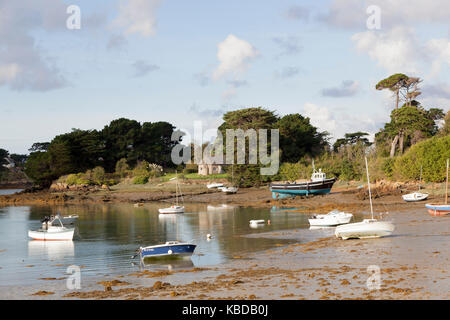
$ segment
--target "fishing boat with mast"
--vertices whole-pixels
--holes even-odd
[[[185,208],[183,204],[183,206],[179,205],[179,199],[178,201],[179,195],[180,195],[182,203],[184,203],[184,200],[182,194],[181,189],[178,182],[177,171],[176,174],[176,178],[175,176],[176,184],[176,199],[175,204],[167,208],[161,208],[158,210],[160,214],[171,214],[184,213]]]
[[[301,195],[305,195],[326,194],[330,192],[333,185],[337,179],[335,178],[327,178],[325,173],[320,169],[317,171],[315,170],[314,161],[313,162],[313,172],[310,181],[305,182],[285,183],[274,183],[270,184],[270,190],[274,199],[281,199],[289,197],[293,197]]]
[[[447,159],[446,183],[445,186],[445,199],[443,204],[427,204],[425,205],[428,210],[429,214],[434,216],[439,215],[449,215],[450,213],[450,204],[448,204],[448,190],[449,170],[449,159]]]
[[[345,224],[336,227],[335,232],[335,236],[344,240],[351,239],[355,239],[376,238],[390,235],[394,232],[395,227],[393,223],[389,221],[381,221],[374,218],[372,199],[369,174],[367,162],[367,158],[365,158],[366,171],[367,175],[369,196],[371,213],[371,219],[364,219],[362,222]]]
[[[422,179],[422,167],[421,165],[420,174],[419,187],[419,191],[403,195],[402,197],[404,201],[409,202],[413,202],[422,201],[428,198],[429,194],[423,193],[420,192],[420,187],[421,189],[420,183]]]

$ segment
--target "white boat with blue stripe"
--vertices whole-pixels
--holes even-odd
[[[192,255],[196,247],[196,245],[189,243],[184,243],[177,241],[169,241],[164,244],[157,245],[144,247],[139,247],[139,253],[142,260],[146,259],[155,258],[173,259],[181,258]]]

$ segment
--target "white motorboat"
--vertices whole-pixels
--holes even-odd
[[[428,198],[429,194],[423,193],[420,192],[420,182],[419,183],[419,191],[408,194],[402,196],[403,200],[407,202],[415,202],[424,200]],[[422,176],[422,167],[421,165],[420,174],[420,180],[421,182]]]
[[[256,228],[263,227],[265,224],[265,220],[261,220],[263,219],[259,220],[250,220],[249,222],[249,226],[252,228]]]
[[[36,231],[28,230],[28,236],[35,240],[51,241],[60,240],[72,240],[74,233],[75,228],[67,228],[63,226],[53,226],[49,225],[47,229],[43,228]]]
[[[309,222],[311,226],[334,226],[349,223],[353,216],[351,213],[348,213],[337,210],[333,210],[327,214],[323,214],[315,215],[310,219],[308,219]]]
[[[179,205],[179,200],[178,202],[179,193],[182,200],[182,202],[184,202],[180,187],[179,187],[177,175],[176,176],[174,179],[176,180],[176,203],[173,205],[167,208],[162,208],[157,211],[162,214],[173,214],[184,213],[185,207]]]
[[[223,187],[222,186],[221,191],[227,194],[233,194],[237,193],[238,189],[237,187]]]
[[[390,235],[394,232],[395,227],[393,223],[388,221],[379,221],[373,218],[373,208],[371,194],[369,174],[367,162],[367,158],[365,158],[366,169],[367,175],[369,195],[371,214],[372,215],[371,219],[365,219],[361,222],[355,223],[351,223],[337,226],[335,232],[335,236],[344,240],[354,238],[360,239],[363,238],[376,238]]]
[[[209,189],[223,187],[223,183],[210,183],[212,184],[207,184],[207,188]]]
[[[427,199],[429,195],[429,194],[418,192],[414,192],[412,193],[403,195],[402,197],[404,201],[411,202],[421,201]]]

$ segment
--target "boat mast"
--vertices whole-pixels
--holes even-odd
[[[449,172],[449,159],[447,159],[447,164],[446,181],[446,187],[445,202],[446,206],[448,203],[448,188]]]
[[[419,192],[421,187],[421,183],[422,179],[421,181],[422,173],[422,166],[421,164],[420,173],[419,188]]]
[[[368,167],[367,161],[367,157],[365,157],[365,161],[366,169],[368,184],[369,197],[370,201],[371,215],[373,220],[373,208],[371,194],[370,181]]]
[[[176,206],[178,206],[178,185],[177,170],[176,173]]]

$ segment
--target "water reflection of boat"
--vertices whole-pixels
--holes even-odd
[[[46,256],[50,259],[61,259],[65,257],[74,257],[74,242],[70,241],[39,241],[33,240],[28,242],[28,256]]]
[[[213,211],[228,210],[232,210],[236,207],[234,206],[233,206],[225,204],[222,204],[218,206],[207,205],[207,211]]]
[[[190,269],[195,267],[194,263],[193,262],[190,258],[191,257],[186,257],[186,259],[181,259],[172,261],[171,260],[169,264],[167,261],[149,260],[142,261],[142,265],[147,269],[148,268],[153,268],[158,269],[162,268],[166,269],[166,267],[169,271],[179,269]]]

